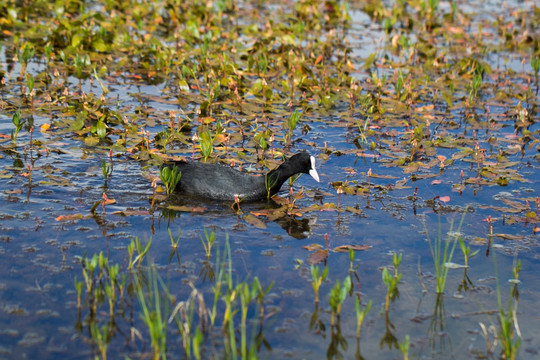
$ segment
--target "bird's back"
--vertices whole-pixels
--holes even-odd
[[[190,195],[219,200],[234,200],[235,195],[238,195],[239,199],[250,200],[262,199],[266,197],[266,190],[264,176],[253,176],[236,170],[230,167],[219,164],[177,162],[169,166],[176,166],[181,173],[180,183],[177,186],[177,190]]]

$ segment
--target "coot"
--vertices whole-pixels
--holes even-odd
[[[244,173],[225,165],[178,161],[164,165],[171,168],[176,166],[181,173],[181,178],[175,190],[189,195],[219,200],[234,200],[236,194],[242,201],[248,201],[264,199],[277,193],[285,181],[295,174],[302,173],[310,174],[319,183],[319,177],[315,167],[315,158],[304,151],[292,156],[275,169],[262,176],[255,176]]]

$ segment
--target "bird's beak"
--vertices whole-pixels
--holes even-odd
[[[319,176],[316,170],[315,165],[315,158],[312,156],[310,156],[311,164],[311,168],[309,171],[309,175],[310,175],[318,182],[320,182]]]

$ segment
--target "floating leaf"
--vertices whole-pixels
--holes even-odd
[[[466,268],[466,266],[451,262],[447,262],[443,265],[446,267],[450,269],[453,269]]]
[[[368,245],[342,245],[333,249],[334,252],[348,252],[349,250],[360,251],[366,251],[372,248],[372,246]]]
[[[166,208],[168,209],[181,212],[202,212],[206,211],[206,208],[202,207],[196,207],[182,206],[170,205]]]
[[[266,228],[266,224],[262,221],[256,217],[248,214],[243,217],[243,220],[257,228],[263,229]]]
[[[55,218],[56,221],[69,221],[74,220],[83,219],[83,215],[79,213],[79,214],[66,215],[62,215]]]
[[[319,211],[337,211],[336,204],[332,203],[324,203],[319,209]]]
[[[318,250],[309,256],[307,261],[309,265],[315,265],[321,262],[326,260],[328,256],[328,250],[324,249],[326,250]]]
[[[314,243],[315,244],[306,245],[301,248],[303,248],[309,251],[311,251],[318,250],[323,248],[320,244]]]
[[[143,216],[150,215],[150,212],[147,210],[125,210],[121,211],[116,211],[111,214],[117,215],[124,216]]]
[[[521,235],[504,234],[500,233],[499,234],[495,234],[495,236],[502,238],[506,240],[514,240],[519,241],[524,240],[525,237]]]
[[[98,137],[92,136],[90,136],[85,138],[85,144],[90,147],[92,147],[98,144],[100,140]]]
[[[355,214],[359,214],[358,215],[363,213],[364,212],[360,209],[355,208],[350,206],[347,206],[345,210]]]
[[[12,190],[5,190],[4,193],[7,194],[22,194],[23,190],[21,189],[14,189]]]
[[[519,210],[522,211],[526,209],[526,207],[524,203],[522,203],[512,200],[505,198],[500,199],[507,205]]]

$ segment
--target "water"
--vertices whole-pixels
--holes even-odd
[[[523,340],[519,359],[537,358],[540,349],[535,306],[539,298],[536,270],[539,256],[536,216],[526,220],[525,200],[535,212],[539,175],[537,98],[530,99],[528,107],[533,120],[527,128],[532,139],[525,143],[515,129],[517,99],[495,100],[497,86],[489,85],[479,100],[488,107],[476,109],[477,118],[466,118],[463,87],[458,91],[450,108],[440,98],[423,92],[422,106],[435,104],[434,110],[403,111],[386,97],[387,115],[369,120],[367,140],[376,142],[377,149],[359,148],[360,128],[366,119],[357,110],[352,117],[344,99],[327,112],[312,98],[306,100],[310,108],[293,134],[292,152],[307,150],[316,156],[321,183],[302,175],[292,188],[296,195],[302,187],[306,194],[295,203],[302,215],[271,220],[261,214],[279,206],[272,202],[241,203],[242,214],[237,214],[229,203],[202,201],[177,195],[152,207],[151,177],[158,175],[158,165],[152,161],[141,161],[120,146],[121,130],[96,146],[86,145],[82,135],[62,128],[39,132],[42,123],[73,121],[77,111],[63,112],[61,104],[55,104],[53,118],[41,111],[35,113],[33,139],[41,143],[24,151],[31,138],[28,129],[21,130],[14,150],[8,137],[0,139],[0,257],[0,358],[78,359],[98,355],[98,346],[89,324],[110,325],[106,298],[92,319],[83,289],[83,308],[79,314],[74,281],[83,279],[82,259],[103,251],[110,264],[119,264],[126,275],[129,247],[134,238],[152,243],[139,276],[152,264],[177,303],[186,300],[196,287],[210,308],[213,301],[212,278],[219,273],[216,256],[225,257],[229,241],[234,282],[251,281],[256,276],[264,287],[275,284],[265,298],[265,316],[261,328],[255,304],[248,309],[248,335],[261,346],[256,353],[262,358],[304,358],[345,357],[393,359],[402,357],[397,347],[407,335],[411,338],[410,358],[446,358],[481,357],[488,353],[480,322],[486,325],[489,343],[495,338],[488,326],[498,327],[497,287],[505,310],[511,288],[512,268],[521,260],[517,319]],[[153,137],[168,126],[170,110],[176,111],[178,119],[196,118],[197,101],[176,100],[165,83],[149,84],[127,78],[102,79],[112,93],[104,94],[96,82],[83,81],[83,92],[107,97],[109,108],[126,115],[138,129],[130,131],[130,147],[136,147],[142,128]],[[151,345],[135,292],[118,303],[108,353],[110,358],[149,356]],[[456,232],[463,212],[467,211],[460,232],[471,251],[479,251],[466,269],[450,269],[443,298],[436,296],[433,259],[426,236],[434,241],[452,229]],[[370,250],[356,252],[351,274],[348,254],[330,251],[326,263],[330,275],[320,288],[320,306],[315,306],[308,259],[311,253],[303,247],[314,243],[324,247],[327,234],[330,250],[342,245],[370,245]],[[219,115],[233,138],[238,139],[239,125],[234,120],[242,119],[246,140],[232,142],[228,157],[253,164],[253,136],[265,122],[259,112],[249,110],[247,116],[223,110]],[[384,38],[384,30],[354,8],[350,42],[359,46],[352,53],[358,69],[371,52],[384,51],[382,45],[365,39]],[[391,266],[393,254],[402,254],[400,293],[384,314],[386,288],[381,278],[382,267]],[[410,131],[429,120],[423,131],[430,141],[440,141],[434,155],[419,148],[418,168],[397,165],[411,153]],[[337,279],[341,282],[350,274],[354,289],[344,302],[338,328],[330,326],[329,294]],[[222,357],[227,344],[220,327],[226,304],[219,302],[217,326],[203,341],[204,357]],[[167,358],[184,358],[178,327],[167,325]],[[365,305],[370,299],[374,304],[364,323],[359,345],[356,340],[355,296]],[[504,67],[523,72],[518,56],[500,52],[489,60],[492,67],[509,55]],[[185,143],[176,144],[173,153],[190,158],[192,150],[189,140],[199,124],[194,119]],[[270,127],[276,137],[273,147],[282,152],[284,130],[274,116]],[[205,230],[216,233],[216,243],[208,260],[201,240]],[[11,111],[0,114],[0,133],[8,136],[13,128]],[[491,182],[477,182],[479,164],[473,149],[477,141],[484,154],[482,178]],[[2,94],[3,101],[22,104],[15,84]],[[110,164],[108,149],[113,148],[113,173],[105,182],[101,161]],[[116,203],[90,211],[104,194]],[[77,99],[78,79],[69,77],[70,95]],[[463,255],[458,244],[452,262],[463,265]],[[371,76],[361,69],[354,74],[364,84]],[[169,231],[180,238],[177,252],[172,248]],[[45,69],[45,64],[32,64],[29,68],[35,75]],[[527,86],[525,75],[512,77],[517,86]],[[16,66],[7,76],[13,84],[20,69]],[[509,178],[507,186],[499,186],[495,181],[499,176]],[[332,183],[341,182],[346,193],[339,195]],[[7,68],[9,56],[4,49],[0,62]],[[493,237],[489,243],[489,215],[493,220]],[[290,188],[284,186],[280,196],[287,198]],[[495,166],[503,155],[508,166]],[[173,211],[167,206],[184,206],[184,211]],[[384,85],[386,92],[394,91],[390,81]],[[393,75],[393,69],[385,68],[379,73]],[[445,155],[444,168],[435,155]],[[273,110],[287,114],[286,108],[278,106]],[[489,84],[496,82],[495,76],[484,79]],[[425,87],[436,88],[435,78]],[[487,116],[495,119],[491,130]],[[250,106],[260,107],[257,97]],[[461,193],[455,187],[465,183]]]

